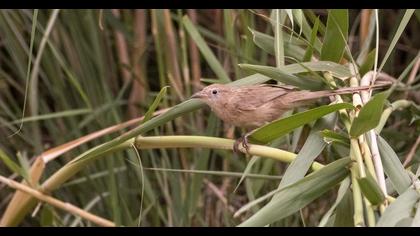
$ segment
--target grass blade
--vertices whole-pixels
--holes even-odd
[[[261,227],[279,220],[292,214],[317,198],[343,180],[349,174],[349,170],[345,167],[351,162],[351,158],[344,158],[334,162],[311,174],[302,179],[297,182],[282,189],[277,193],[279,197],[266,205],[255,214],[238,226],[243,227]]]
[[[227,83],[231,81],[231,80],[225,71],[222,66],[204,40],[200,34],[187,15],[183,17],[183,23],[187,32],[188,32],[190,36],[194,41],[205,59],[208,63],[210,67],[217,76],[222,83]]]
[[[251,141],[255,141],[261,143],[267,143],[290,132],[296,128],[318,119],[332,112],[337,111],[341,109],[351,109],[354,107],[348,103],[341,103],[339,104],[325,105],[303,112],[295,114],[286,118],[281,119],[261,127],[253,131],[253,132],[249,137]]]
[[[392,203],[390,205],[385,211],[379,220],[376,226],[379,227],[392,227],[396,225],[399,221],[411,216],[414,206],[420,197],[418,192],[410,188],[408,189]]]
[[[371,175],[370,172],[366,172],[367,176],[363,178],[359,178],[358,181],[360,188],[364,195],[372,204],[373,205],[377,205],[381,203],[385,200],[385,197],[382,191],[377,183]]]
[[[170,86],[166,86],[162,88],[159,93],[156,97],[152,104],[150,106],[148,110],[145,114],[144,118],[141,123],[142,124],[148,121],[153,115],[153,114],[157,108],[160,103],[162,99],[166,94],[167,90],[169,87]]]
[[[325,148],[326,144],[323,140],[319,135],[318,132],[312,132],[307,139],[301,150],[299,152],[296,158],[289,166],[286,170],[280,183],[279,188],[284,188],[284,187],[294,183],[299,180],[303,178],[311,166],[312,163],[318,156],[322,151]],[[273,198],[274,199],[280,195],[275,195]]]
[[[387,91],[377,94],[367,103],[361,109],[359,114],[354,120],[351,127],[350,132],[351,137],[357,137],[366,132],[376,127],[380,120],[382,113],[384,104],[389,94]]]
[[[397,155],[390,145],[380,136],[378,136],[378,145],[385,172],[391,181],[392,184],[399,194],[403,194],[411,184],[411,181],[409,176],[405,170],[399,159]]]
[[[337,62],[340,62],[344,52],[345,47],[347,38],[349,22],[348,21],[348,10],[344,9],[335,9],[333,10],[329,10],[328,14],[327,25],[326,31],[323,44],[321,51],[321,60]],[[342,40],[342,35],[343,34],[346,40]]]
[[[340,203],[343,199],[350,186],[350,178],[345,178],[340,185],[337,195],[336,201],[335,201],[333,205],[322,218],[318,226],[320,227],[324,227],[326,225],[332,214],[336,208]]]
[[[413,9],[407,9],[394,36],[386,53],[383,59],[379,68],[378,67],[378,72],[382,71],[382,69],[387,61],[396,44],[398,40],[402,34],[409,21],[415,10]]]
[[[240,67],[244,69],[250,70],[254,72],[262,74],[280,82],[298,87],[302,89],[319,90],[323,87],[322,81],[301,77],[296,76],[286,72],[282,69],[268,66],[253,65],[247,64],[239,64]]]

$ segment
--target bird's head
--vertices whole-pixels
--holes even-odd
[[[228,97],[229,93],[232,89],[232,88],[226,85],[220,84],[213,84],[204,88],[200,91],[191,96],[191,98],[199,99],[206,103],[210,106],[212,107],[216,104],[217,104],[221,101],[225,100]]]

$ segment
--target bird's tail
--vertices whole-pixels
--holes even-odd
[[[297,100],[300,101],[311,100],[323,97],[346,94],[350,94],[361,91],[378,89],[390,86],[393,83],[380,83],[382,84],[378,84],[366,86],[342,88],[336,90],[332,90],[316,91],[310,92],[301,97],[300,100],[298,97]]]

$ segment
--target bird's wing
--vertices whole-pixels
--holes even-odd
[[[283,96],[292,91],[297,91],[296,87],[285,85],[273,85],[266,84],[262,85],[247,86],[240,87],[238,92],[231,102],[237,106],[235,107],[241,110],[246,111],[254,110],[276,98]]]

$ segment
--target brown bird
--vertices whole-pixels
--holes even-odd
[[[316,91],[300,90],[296,87],[285,85],[277,85],[265,84],[236,87],[220,84],[213,84],[206,87],[200,91],[194,94],[191,98],[196,98],[201,100],[207,104],[217,116],[225,122],[232,125],[249,129],[254,129],[279,118],[283,113],[294,108],[308,105],[321,97],[325,97],[342,94],[348,94],[360,91],[384,86],[384,84],[369,86],[365,86],[345,88],[334,90]],[[239,143],[242,142],[242,146],[248,151],[248,135],[252,132],[248,132],[235,142],[233,149],[237,153]]]

